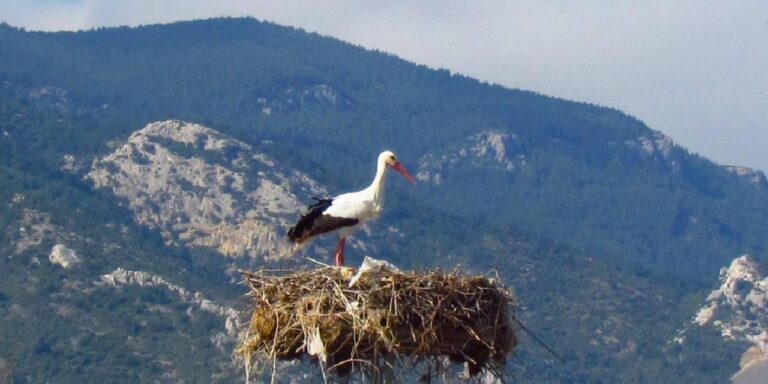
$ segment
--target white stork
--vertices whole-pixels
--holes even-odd
[[[336,231],[340,231],[340,237],[335,253],[335,260],[336,266],[344,266],[344,251],[346,239],[357,229],[369,221],[378,217],[383,207],[383,190],[385,182],[387,168],[391,167],[402,174],[407,180],[413,184],[415,180],[396,158],[392,151],[384,151],[378,157],[376,173],[371,185],[364,189],[356,192],[342,194],[330,199],[316,199],[317,203],[309,206],[309,211],[301,217],[297,224],[289,229],[288,234],[289,240],[296,244],[301,245],[319,235]]]

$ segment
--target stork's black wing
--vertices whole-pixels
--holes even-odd
[[[358,224],[360,220],[353,218],[343,218],[323,214],[326,209],[331,206],[333,199],[322,199],[314,198],[318,202],[309,206],[309,211],[301,217],[297,224],[289,229],[288,234],[289,241],[299,244],[308,239],[314,236],[348,226],[352,226]]]

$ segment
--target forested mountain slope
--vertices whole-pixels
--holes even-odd
[[[668,344],[711,289],[718,270],[736,256],[750,252],[758,261],[767,259],[768,189],[763,175],[720,166],[687,151],[633,117],[616,110],[491,85],[445,71],[418,66],[384,53],[369,51],[333,39],[250,19],[218,19],[154,26],[53,33],[28,32],[0,24],[0,261],[1,360],[12,362],[19,382],[36,382],[62,371],[62,382],[82,381],[84,377],[115,380],[103,365],[110,357],[126,383],[141,380],[227,381],[239,374],[228,360],[237,326],[233,311],[244,306],[234,266],[295,265],[305,256],[324,258],[331,239],[294,257],[269,257],[287,251],[275,238],[313,195],[363,188],[372,178],[375,157],[381,149],[392,149],[421,181],[414,187],[394,180],[387,185],[386,211],[350,252],[350,263],[359,262],[364,254],[387,259],[404,268],[462,268],[479,274],[497,268],[505,282],[516,289],[526,310],[520,315],[567,357],[566,365],[557,365],[532,343],[525,343],[512,367],[521,381],[647,382],[651,377],[720,382],[737,370],[740,344],[723,344],[714,330],[692,330],[688,345]],[[58,243],[75,252],[79,261],[65,267],[50,254]],[[192,352],[207,363],[191,366]],[[272,201],[278,191],[286,200]],[[60,322],[47,322],[51,312]]]
[[[760,234],[768,222],[768,194],[764,185],[751,183],[702,158],[690,154],[639,121],[614,110],[489,85],[442,70],[435,71],[382,53],[368,51],[328,38],[249,19],[220,19],[131,29],[125,28],[56,33],[23,32],[4,25],[0,30],[0,80],[25,87],[26,98],[51,99],[51,103],[74,103],[90,124],[78,124],[57,133],[68,137],[46,145],[61,147],[45,153],[50,157],[66,153],[92,155],[93,150],[104,150],[104,144],[152,121],[175,118],[207,124],[248,143],[271,139],[291,148],[301,148],[302,157],[325,165],[323,172],[365,176],[370,172],[370,158],[383,148],[395,148],[404,160],[423,161],[430,168],[428,158],[449,152],[484,131],[507,134],[506,155],[524,160],[525,165],[511,170],[476,168],[463,161],[451,170],[456,178],[440,185],[439,193],[426,187],[417,191],[433,204],[454,206],[468,216],[493,214],[494,221],[534,229],[538,233],[591,249],[643,269],[695,279],[703,272],[711,274],[735,255],[751,251],[762,258],[767,240]],[[340,187],[355,187],[353,178],[334,178]],[[37,137],[42,142],[52,139],[50,132]],[[297,153],[280,154],[296,162]],[[464,188],[475,183],[484,188]]]

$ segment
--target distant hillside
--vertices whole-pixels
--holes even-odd
[[[16,382],[41,382],[57,375],[61,382],[104,381],[231,381],[240,374],[228,359],[239,322],[232,312],[245,306],[235,267],[296,267],[308,255],[326,261],[334,239],[326,239],[292,258],[280,235],[312,197],[356,189],[371,182],[376,153],[388,147],[421,181],[414,187],[395,179],[388,183],[384,215],[353,243],[348,257],[354,265],[365,255],[387,259],[404,269],[461,268],[477,274],[496,269],[503,280],[516,289],[526,309],[520,317],[567,358],[566,365],[557,365],[533,343],[526,340],[510,367],[521,382],[636,382],[661,381],[722,382],[737,371],[742,341],[724,342],[716,329],[694,329],[685,346],[671,342],[711,289],[714,276],[737,255],[751,253],[758,261],[767,259],[768,189],[763,177],[738,167],[723,167],[687,151],[633,117],[616,110],[490,85],[443,70],[434,70],[329,38],[250,19],[218,19],[134,28],[112,28],[81,32],[41,33],[0,25],[0,308],[0,367],[13,367]]]
[[[417,193],[422,201],[458,209],[460,214],[488,216],[494,223],[508,223],[603,254],[633,268],[702,281],[735,255],[750,252],[762,258],[768,241],[762,234],[768,223],[768,193],[764,185],[750,183],[707,160],[691,154],[637,120],[618,111],[485,84],[475,80],[411,64],[393,56],[364,50],[332,39],[249,19],[219,19],[131,29],[121,28],[59,33],[24,32],[5,25],[0,28],[0,81],[23,98],[47,102],[64,112],[67,105],[78,106],[64,117],[85,119],[88,124],[73,124],[57,134],[69,136],[51,141],[52,133],[37,135],[52,157],[68,153],[86,156],[105,150],[104,144],[152,121],[175,118],[207,124],[249,144],[271,139],[289,148],[301,148],[301,157],[323,164],[324,170],[308,170],[312,177],[328,179],[331,187],[354,188],[367,178],[372,156],[383,148],[394,148],[404,159],[441,175],[444,182],[437,188],[421,188]],[[437,169],[436,156],[457,156],[454,151],[482,132],[505,134],[504,156],[521,162],[515,169],[478,168],[458,156],[448,170]],[[296,152],[284,151],[278,155],[288,162],[298,161]],[[337,173],[355,177],[332,177]]]

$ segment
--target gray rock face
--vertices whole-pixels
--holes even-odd
[[[693,324],[699,326],[712,326],[719,330],[724,339],[746,341],[753,345],[742,355],[741,370],[732,377],[733,383],[765,383],[768,377],[768,276],[765,276],[760,265],[749,255],[744,255],[733,260],[729,267],[720,269],[720,286],[712,291],[708,296],[705,303],[693,319]],[[684,342],[682,335],[675,341]]]
[[[76,264],[80,262],[80,258],[74,250],[67,247],[63,244],[56,244],[52,249],[49,255],[49,261],[54,264],[58,265],[66,269],[70,268]]]
[[[515,142],[515,135],[494,131],[482,131],[469,137],[459,145],[451,147],[447,150],[429,154],[420,159],[417,177],[421,182],[428,182],[439,185],[450,171],[458,166],[468,164],[474,167],[484,167],[494,169],[501,169],[509,173],[526,167],[525,156],[521,154],[514,154]]]
[[[159,276],[143,271],[139,271],[127,270],[123,268],[118,268],[112,272],[101,276],[97,284],[115,287],[126,285],[135,285],[143,287],[161,287],[175,294],[182,302],[191,303],[201,310],[207,312],[226,318],[226,328],[228,336],[235,337],[237,328],[240,325],[237,311],[232,308],[217,304],[206,298],[202,293],[190,291],[181,286],[170,282]]]
[[[625,142],[626,145],[637,150],[640,155],[647,159],[652,159],[659,162],[668,164],[671,171],[676,173],[681,171],[681,166],[679,160],[675,158],[674,153],[676,145],[672,139],[662,133],[654,130],[650,137],[646,136],[641,136],[634,140]]]
[[[647,156],[657,156],[663,159],[669,159],[671,155],[675,145],[672,139],[658,131],[654,131],[651,137],[643,136],[638,137],[635,141],[629,141],[625,143],[631,147],[637,148],[640,153]]]
[[[52,224],[50,215],[44,212],[32,209],[24,208],[23,213],[20,219],[16,224],[18,229],[14,237],[15,250],[13,256],[19,255],[25,252],[38,252],[42,255],[48,252],[46,242],[52,242],[56,244],[70,244],[84,240],[81,236],[58,225]],[[25,197],[18,193],[13,199],[12,204],[24,206]]]
[[[768,382],[768,355],[764,353],[755,347],[752,347],[743,355],[740,364],[741,370],[734,375],[731,380],[733,384],[763,384]]]
[[[168,242],[215,249],[225,256],[276,259],[290,257],[293,253],[292,247],[284,239],[286,230],[305,208],[303,204],[313,196],[326,196],[327,192],[307,175],[280,165],[270,157],[254,150],[252,146],[200,125],[179,121],[164,121],[150,124],[130,136],[126,143],[107,156],[94,161],[86,177],[94,182],[95,187],[109,189],[117,196],[124,198],[138,223],[159,230]]]
[[[712,291],[707,298],[705,305],[700,309],[693,322],[702,326],[711,324],[719,329],[724,337],[728,339],[739,339],[752,341],[763,353],[768,353],[768,297],[768,277],[764,276],[755,260],[747,254],[734,260],[728,268],[722,268],[720,276],[720,287]]]
[[[31,248],[39,246],[44,239],[54,237],[56,234],[61,232],[61,228],[56,227],[50,223],[50,217],[45,213],[29,209],[24,209],[22,218],[19,223],[18,230],[18,235],[15,244],[15,254],[19,254]],[[24,199],[23,195],[18,195],[14,198],[14,202],[20,203]]]

